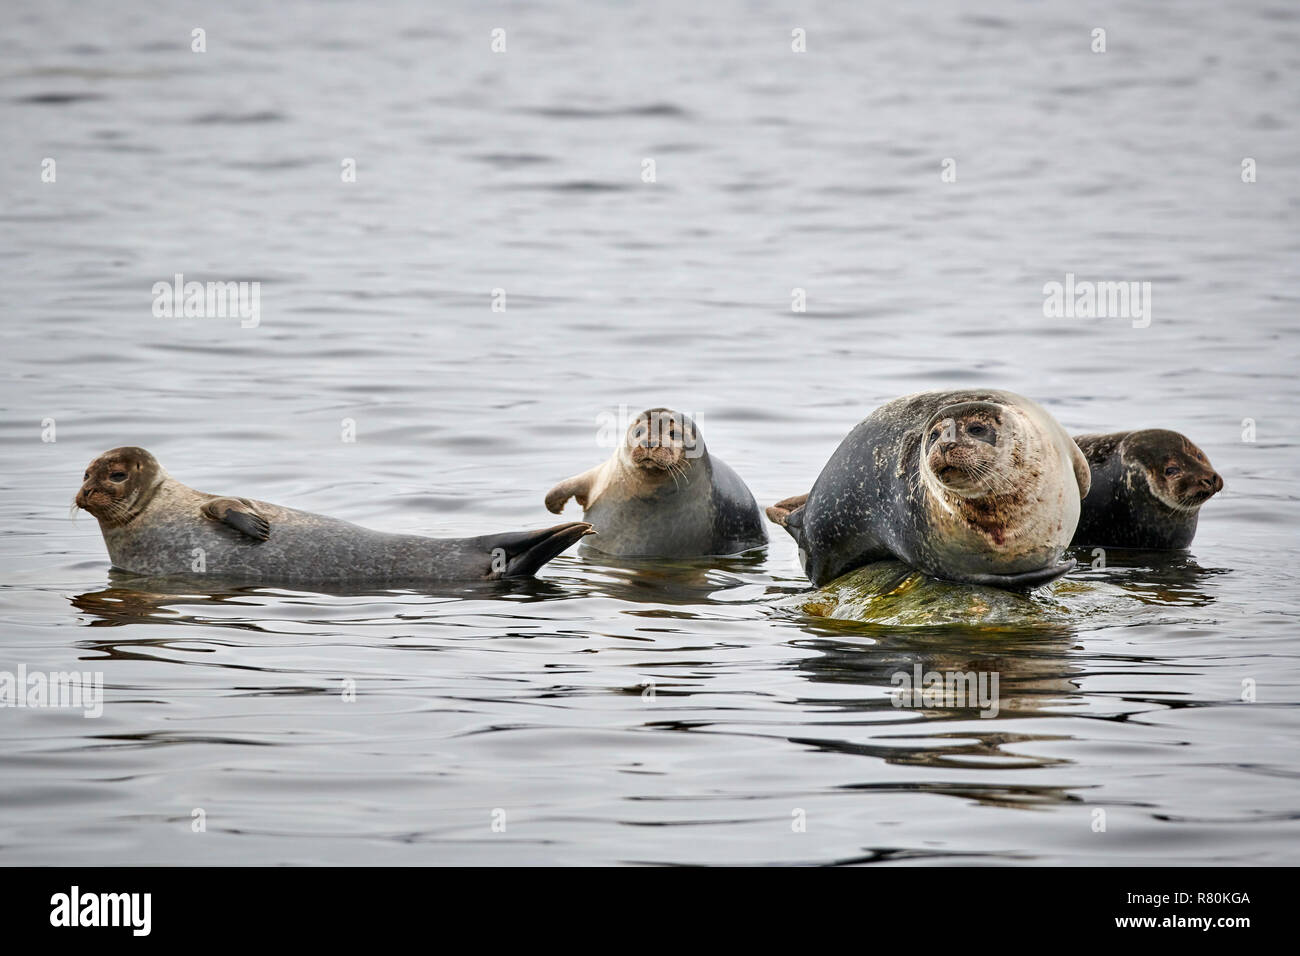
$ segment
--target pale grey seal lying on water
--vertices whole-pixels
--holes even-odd
[[[1196,532],[1200,507],[1225,485],[1202,451],[1185,436],[1170,430],[1149,429],[1107,434],[1080,435],[1075,438],[1090,466],[1092,487],[1082,503],[1082,512],[1072,545],[1148,549],[1182,549],[1190,545]]]
[[[898,398],[876,410],[851,431],[825,466],[809,494],[786,499],[766,510],[771,520],[786,527],[798,544],[804,569],[814,584],[822,585],[861,565],[894,557],[939,579],[1019,589],[1045,584],[1067,572],[1076,562],[1060,560],[1075,531],[1082,496],[1089,490],[1089,470],[1081,452],[1053,417],[1032,401],[1009,392],[993,390],[929,391]]]
[[[227,580],[236,578],[255,583],[329,582],[412,583],[483,581],[530,575],[590,531],[589,523],[573,522],[542,530],[456,539],[444,539],[373,531],[342,520],[241,497],[227,497],[201,493],[171,478],[150,453],[139,447],[121,447],[93,459],[74,502],[97,518],[114,567],[140,575],[190,574],[201,571]]]
[[[735,554],[767,543],[760,510],[747,486],[728,465],[708,453],[695,422],[688,416],[662,407],[643,411],[629,426],[623,441],[609,459],[594,468],[557,484],[544,498],[547,509],[559,515],[570,497],[574,497],[597,532],[583,546],[614,555],[680,557]]]

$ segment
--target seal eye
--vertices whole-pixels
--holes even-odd
[[[974,424],[967,427],[967,433],[976,437],[984,435],[986,432],[985,426],[978,424]]]
[[[1181,473],[1181,469],[1176,466],[1169,466],[1165,468],[1164,473],[1167,477],[1172,477]]]
[[[127,473],[123,471],[114,471],[109,476],[110,480],[116,482],[121,482],[127,479]]]
[[[88,471],[83,474],[83,480],[88,480],[89,478],[89,473]]]

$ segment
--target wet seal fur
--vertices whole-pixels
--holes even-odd
[[[1159,428],[1105,434],[1080,435],[1075,438],[1091,468],[1092,488],[1083,502],[1081,518],[1073,540],[1073,545],[1164,550],[1183,549],[1190,545],[1196,532],[1201,505],[1225,486],[1201,449],[1180,433]]]
[[[899,398],[877,409],[850,432],[823,469],[809,494],[786,499],[767,509],[769,519],[784,526],[797,541],[806,574],[819,587],[864,564],[893,557],[938,579],[1023,590],[1046,584],[1069,571],[1076,562],[1061,558],[1075,531],[1082,497],[1089,491],[1090,473],[1081,451],[1049,413],[1026,398],[1001,390],[928,391]]]
[[[757,503],[746,485],[732,469],[708,451],[692,418],[663,407],[643,411],[631,424],[622,443],[609,459],[588,471],[560,482],[547,493],[544,504],[553,513],[560,514],[571,496],[584,510],[584,517],[598,532],[584,543],[584,547],[621,556],[686,557],[735,554],[766,544],[767,537]]]
[[[74,504],[97,518],[114,568],[142,575],[197,574],[195,549],[202,549],[202,571],[222,578],[264,582],[424,583],[450,581],[485,581],[530,575],[590,531],[590,524],[573,522],[538,531],[487,535],[473,538],[447,539],[373,531],[338,519],[241,497],[226,497],[199,492],[171,478],[151,454],[139,447],[118,447],[91,461]]]

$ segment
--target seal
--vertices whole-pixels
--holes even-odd
[[[557,484],[545,495],[545,505],[551,513],[560,514],[571,497],[577,501],[597,533],[583,546],[613,555],[675,557],[736,554],[766,544],[767,536],[755,498],[740,477],[718,457],[710,455],[694,421],[688,416],[664,407],[643,411],[630,425],[621,444],[606,462]]]
[[[1080,499],[1089,490],[1089,470],[1081,452],[1051,415],[1031,400],[1002,390],[925,391],[900,398],[877,409],[852,430],[826,464],[809,494],[786,499],[767,509],[768,518],[786,527],[799,545],[801,561],[810,580],[819,587],[864,564],[893,557],[934,577],[957,582],[1029,590],[1065,574],[1076,562],[1061,559],[1079,521]]]
[[[450,539],[378,532],[342,520],[243,497],[218,496],[197,491],[170,477],[150,452],[138,447],[119,447],[96,457],[88,466],[74,504],[97,518],[113,567],[140,575],[207,574],[253,582],[408,582],[485,581],[530,575],[590,531],[588,523],[574,522],[536,531]]]
[[[1200,507],[1225,486],[1222,478],[1211,465],[1204,452],[1181,433],[1157,428],[1104,434],[1079,435],[1075,438],[1091,469],[1092,488],[1083,500],[1081,516],[1072,545],[1165,550],[1188,548],[1196,533]]]

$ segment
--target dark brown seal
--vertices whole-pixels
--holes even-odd
[[[1083,501],[1079,524],[1072,545],[1146,549],[1181,549],[1189,546],[1195,535],[1201,506],[1225,486],[1222,478],[1211,465],[1204,452],[1181,433],[1160,428],[1103,434],[1080,435],[1075,438],[1091,469],[1092,488]]]

